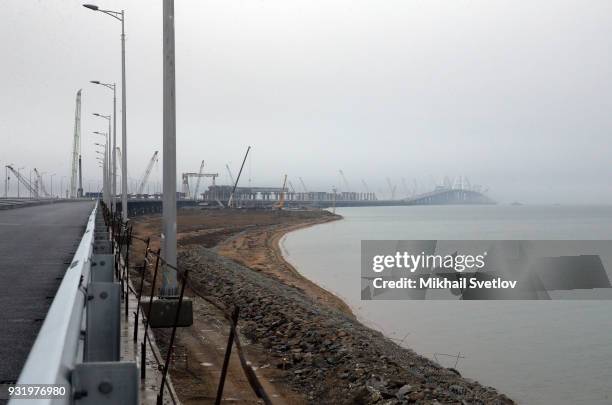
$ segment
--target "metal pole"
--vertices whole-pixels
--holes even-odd
[[[107,143],[107,147],[106,151],[108,155],[108,161],[107,166],[110,192],[109,193],[109,200],[110,204],[108,207],[111,212],[111,217],[115,210],[114,206],[114,189],[112,189],[112,185],[111,156],[112,139],[111,138],[111,118],[109,115],[108,120],[108,130]]]
[[[125,33],[124,26],[125,18],[124,10],[121,11],[121,23],[122,31],[121,36],[122,58],[122,214],[123,220],[128,220],[127,199],[127,141],[126,118],[126,83],[125,60]]]
[[[175,67],[174,36],[174,0],[163,0],[163,7],[163,236],[163,247],[162,251],[167,264],[176,267],[177,263],[176,252],[177,247],[176,234],[177,230],[176,215],[176,123]],[[166,265],[163,270],[162,284],[160,296],[177,295],[177,275],[175,270]],[[125,151],[123,155],[125,159]]]
[[[116,187],[116,83],[113,83],[113,128],[112,159],[112,184],[113,206],[113,211],[117,210],[116,209],[115,205],[115,198],[117,190]]]

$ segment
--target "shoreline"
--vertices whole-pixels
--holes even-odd
[[[297,212],[251,212],[227,211],[219,212],[185,211],[179,218],[180,241],[179,266],[190,271],[189,293],[194,302],[194,325],[177,334],[178,343],[195,362],[190,361],[189,370],[170,369],[173,381],[183,403],[195,403],[214,394],[215,386],[203,381],[215,381],[224,354],[217,349],[223,345],[227,320],[223,314],[206,303],[201,297],[207,297],[227,309],[240,307],[239,333],[244,339],[244,349],[259,379],[274,398],[273,404],[371,404],[386,405],[412,403],[481,403],[514,404],[512,400],[495,390],[463,377],[455,370],[446,368],[398,344],[356,318],[344,301],[300,274],[282,255],[280,241],[288,232],[343,218],[325,211]],[[227,394],[246,403],[257,403],[251,390],[245,383],[238,365],[235,361],[228,375]],[[141,222],[139,230],[151,235],[159,235],[159,217],[150,217]]]

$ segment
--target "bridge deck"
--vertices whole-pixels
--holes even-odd
[[[88,217],[93,207],[93,202],[68,202],[0,211],[0,309],[0,360],[0,383],[17,379],[58,287],[85,229]]]

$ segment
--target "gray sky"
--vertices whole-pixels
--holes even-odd
[[[247,144],[254,148],[244,179],[259,185],[280,186],[284,172],[296,186],[300,175],[311,189],[327,190],[340,184],[338,170],[342,168],[355,191],[360,191],[363,177],[373,190],[387,190],[386,176],[401,188],[400,179],[417,180],[424,190],[446,176],[467,176],[472,183],[485,184],[499,201],[605,203],[612,201],[612,186],[609,181],[612,122],[612,1],[546,1],[392,1],[176,0],[177,132],[178,172],[197,171],[203,158],[209,171],[221,173],[221,182],[228,181],[224,165],[230,161],[235,176]],[[75,92],[83,87],[83,147],[85,188],[99,177],[93,158],[94,130],[105,130],[105,121],[91,116],[92,112],[110,113],[112,99],[108,89],[88,84],[89,80],[120,81],[120,25],[115,19],[83,8],[78,1],[54,0],[36,1],[2,0],[2,48],[0,110],[0,164],[23,166],[57,174],[55,184],[69,174]],[[140,179],[153,150],[161,150],[162,128],[161,1],[106,1],[100,7],[126,10],[129,177]],[[153,182],[162,175],[160,167],[153,171]]]

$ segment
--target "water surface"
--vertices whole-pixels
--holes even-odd
[[[336,211],[345,217],[341,220],[292,232],[280,240],[284,255],[302,274],[343,298],[364,323],[381,331],[398,342],[449,367],[453,367],[458,360],[444,355],[461,355],[456,368],[465,376],[495,387],[523,404],[612,404],[612,301],[360,301],[360,241],[366,239],[486,239],[565,240],[612,239],[612,206],[415,206],[411,207],[374,207],[340,208]]]

